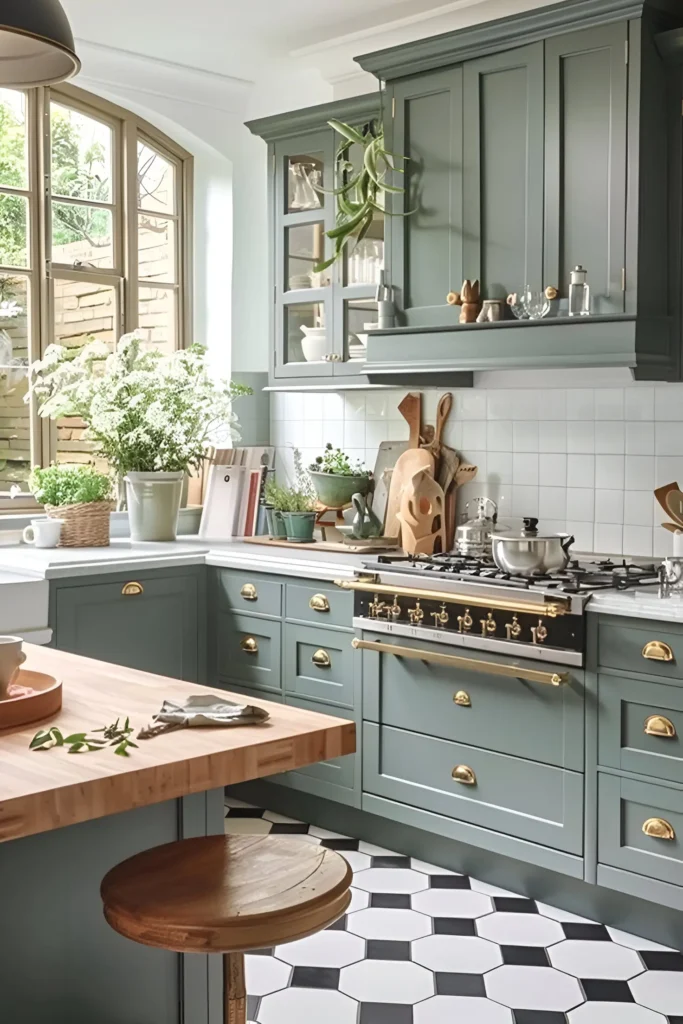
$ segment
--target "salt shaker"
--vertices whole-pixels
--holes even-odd
[[[574,268],[570,275],[569,298],[569,316],[585,316],[590,315],[590,288],[587,281],[587,270],[580,265]]]

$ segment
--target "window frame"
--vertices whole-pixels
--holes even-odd
[[[139,310],[138,249],[138,141],[148,144],[174,167],[175,213],[159,215],[174,220],[176,233],[176,284],[159,283],[159,287],[174,292],[176,299],[175,348],[181,349],[191,344],[193,309],[193,156],[179,144],[143,118],[110,101],[69,84],[23,90],[26,100],[27,142],[27,189],[2,188],[12,194],[29,195],[28,268],[1,268],[0,273],[13,272],[28,279],[30,294],[29,364],[40,358],[55,337],[54,281],[67,278],[117,289],[117,337],[138,327]],[[112,177],[110,202],[93,205],[112,210],[113,268],[95,268],[53,263],[51,259],[51,100],[107,124],[112,130]],[[55,423],[39,418],[34,400],[30,402],[30,451],[32,465],[48,465],[57,456],[57,432]],[[9,491],[0,491],[0,514],[40,508],[27,492],[10,499]],[[154,288],[156,282],[141,282]]]

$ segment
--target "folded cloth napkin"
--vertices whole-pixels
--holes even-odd
[[[169,700],[164,701],[160,711],[154,715],[152,723],[138,733],[138,739],[145,739],[180,728],[189,727],[218,726],[228,726],[248,724],[260,724],[269,719],[269,713],[265,709],[251,705],[239,704],[211,694],[188,697],[181,705]]]

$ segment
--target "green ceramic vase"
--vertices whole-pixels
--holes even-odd
[[[330,508],[341,508],[349,504],[353,495],[357,493],[363,495],[367,494],[370,486],[370,479],[369,475],[357,476],[338,475],[323,472],[309,471],[319,501],[324,505]]]

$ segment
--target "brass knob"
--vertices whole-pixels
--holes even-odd
[[[464,615],[458,616],[457,619],[460,633],[469,632],[471,629],[473,624],[473,620],[468,607],[465,611]]]
[[[463,690],[461,690],[453,695],[453,701],[456,705],[464,707],[471,707],[471,699],[468,693]]]
[[[548,286],[545,290],[545,297],[550,301],[555,301],[558,297],[558,289],[554,286]]]
[[[643,647],[642,652],[643,659],[670,662],[674,660],[673,651],[669,645],[661,641],[650,641]]]
[[[418,626],[424,618],[424,610],[421,608],[419,599],[417,599],[415,608],[408,610],[408,615],[411,623]]]
[[[531,630],[533,644],[542,644],[546,639],[548,635],[548,630],[544,625],[542,619],[539,619],[537,627],[532,627]]]
[[[246,637],[241,640],[240,646],[241,650],[246,653],[253,654],[258,653],[258,643],[254,637]]]
[[[642,832],[649,837],[665,840],[675,840],[675,830],[669,822],[661,818],[649,818],[644,823],[642,827]]]
[[[644,734],[662,738],[675,738],[677,734],[675,726],[671,720],[664,716],[656,715],[652,715],[645,719],[644,728]]]
[[[517,639],[520,635],[522,631],[522,628],[518,621],[517,615],[513,615],[513,619],[512,623],[508,623],[505,627],[508,640],[513,639]]]
[[[469,766],[463,765],[457,765],[452,772],[452,778],[459,783],[466,785],[476,785],[476,776],[473,770]]]
[[[387,618],[391,618],[398,619],[401,614],[401,608],[398,602],[398,596],[394,595],[393,605],[388,606],[386,610]]]
[[[497,629],[497,624],[493,617],[493,613],[489,612],[486,619],[480,620],[482,636],[486,637],[489,634],[495,634]]]
[[[379,600],[379,596],[376,594],[373,601],[369,603],[368,608],[371,618],[378,618],[385,607],[385,603]]]
[[[243,585],[241,589],[240,594],[243,599],[247,601],[256,601],[258,597],[257,591],[255,585],[248,583]]]
[[[122,588],[121,592],[122,596],[137,596],[143,594],[144,590],[143,585],[136,581],[133,581],[125,584]]]
[[[329,655],[324,649],[318,649],[312,656],[311,660],[316,667],[323,668],[327,668],[331,667],[331,660]]]
[[[309,601],[309,608],[320,613],[325,613],[330,611],[330,606],[328,598],[322,594],[314,594]]]

